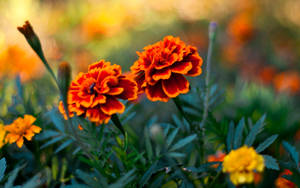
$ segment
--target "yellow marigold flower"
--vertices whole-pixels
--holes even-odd
[[[35,134],[35,133],[39,133],[42,129],[39,127],[32,124],[35,122],[36,118],[30,115],[25,115],[24,118],[22,118],[20,117],[15,120],[11,124],[4,127],[8,134],[6,135],[5,142],[9,142],[10,144],[15,142],[19,148],[21,148],[23,144],[24,140],[24,136],[29,142]]]
[[[262,172],[264,168],[264,159],[261,155],[257,154],[253,147],[244,146],[236,150],[232,150],[229,154],[225,156],[223,164],[223,172],[226,172],[230,174],[230,180],[231,180],[233,184],[237,185],[247,183],[252,183],[254,180],[254,173],[257,172]]]
[[[3,125],[1,123],[0,126],[0,148],[3,148],[1,147],[5,144],[4,141],[6,132]]]

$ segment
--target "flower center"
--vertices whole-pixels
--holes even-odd
[[[90,95],[91,94],[94,94],[95,92],[94,88],[96,84],[94,82],[90,85],[89,90]]]

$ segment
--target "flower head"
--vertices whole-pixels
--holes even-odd
[[[214,155],[209,155],[207,161],[210,162],[222,162],[224,161],[224,157],[227,155],[221,151],[219,151]],[[220,165],[216,164],[214,165],[211,166],[215,168],[216,168]]]
[[[126,107],[117,99],[131,100],[135,100],[137,97],[137,92],[138,90],[136,82],[128,77],[129,76],[122,75],[121,68],[120,66],[115,64],[111,65],[110,62],[106,62],[103,60],[90,65],[87,73],[79,73],[78,75],[71,83],[68,94],[68,105],[70,118],[75,114],[79,116],[87,117],[91,121],[99,124],[108,122],[113,114],[118,113],[123,113]],[[67,118],[63,106],[62,102],[60,102],[59,111],[65,115],[65,118]]]
[[[277,188],[296,188],[297,186],[292,182],[288,180],[281,176],[286,175],[290,175],[294,174],[290,171],[291,170],[285,169],[276,180],[275,184]]]
[[[262,172],[264,168],[264,160],[262,156],[256,153],[256,151],[251,147],[244,146],[236,150],[232,150],[229,154],[225,156],[223,164],[223,172],[226,172],[230,174],[230,180],[231,180],[233,184],[237,185],[246,183],[250,183],[254,181],[254,173],[257,172]]]
[[[5,143],[4,141],[6,133],[6,132],[3,125],[1,123],[0,126],[0,148],[2,148]]]
[[[279,92],[288,92],[291,94],[295,94],[299,92],[300,90],[300,77],[298,73],[294,71],[286,71],[288,72],[283,72],[276,75],[274,79],[274,85],[275,89]]]
[[[5,138],[5,142],[9,142],[10,144],[15,142],[19,148],[21,148],[23,144],[24,140],[24,136],[29,142],[35,134],[35,133],[39,133],[42,129],[39,127],[32,124],[35,122],[36,118],[30,115],[25,115],[24,118],[22,118],[20,117],[13,121],[14,122],[9,125],[7,125],[3,128],[7,131],[7,134]]]
[[[240,13],[233,18],[229,24],[228,28],[228,32],[235,41],[243,43],[249,41],[253,36],[254,32],[254,28],[250,14],[246,13]]]
[[[200,75],[202,71],[201,66],[203,62],[197,51],[196,47],[187,45],[178,38],[171,36],[166,36],[163,40],[151,45],[145,47],[143,52],[137,52],[139,58],[131,68],[132,73],[134,76],[139,88],[139,93],[145,92],[149,100],[154,101],[162,101],[167,102],[170,98],[174,98],[181,94],[187,93],[189,90],[189,83],[184,76],[196,76]]]

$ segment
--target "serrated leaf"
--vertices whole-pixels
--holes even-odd
[[[264,126],[264,122],[266,117],[266,115],[263,115],[256,123],[251,129],[249,134],[248,135],[245,140],[245,145],[252,146],[252,145],[254,142],[257,135],[258,134],[259,134],[261,130],[262,130]]]
[[[191,135],[183,139],[179,140],[176,144],[171,147],[170,151],[174,151],[181,148],[190,143],[198,136],[196,134],[192,134],[194,135]]]
[[[45,148],[63,139],[64,138],[66,137],[62,135],[63,136],[56,137],[42,145],[40,148],[41,149]]]
[[[46,130],[44,131],[43,131],[39,134],[35,136],[35,139],[37,140],[41,140],[50,139],[48,138],[59,136],[60,134],[59,132],[52,130]]]
[[[3,179],[5,171],[7,166],[6,165],[6,159],[4,158],[3,157],[0,161],[0,181]]]
[[[288,152],[291,156],[297,167],[299,164],[299,154],[294,146],[290,145],[288,142],[284,141],[282,142],[284,143],[282,143],[284,147]]]
[[[234,124],[235,123],[231,122],[230,121],[229,128],[227,135],[226,143],[227,147],[227,151],[230,152],[232,149],[233,140],[234,136]]]
[[[158,162],[159,161],[155,161],[145,173],[142,177],[139,182],[139,187],[144,187],[144,186],[148,181],[152,175],[152,174],[156,172],[157,168],[156,170]]]
[[[271,156],[267,155],[263,155],[264,159],[265,167],[269,169],[278,170],[279,170],[279,166],[276,159]]]
[[[278,135],[276,134],[277,135],[273,135],[265,140],[265,141],[260,144],[259,145],[256,149],[257,152],[259,153],[263,151],[268,147],[277,139]]]
[[[63,143],[56,149],[54,153],[56,154],[67,147],[72,143],[74,142],[72,141],[74,140],[70,139],[68,140]]]
[[[243,117],[239,122],[237,127],[236,127],[234,136],[233,149],[236,149],[241,146],[243,131],[245,123],[245,119]]]
[[[179,128],[177,128],[173,130],[167,138],[166,145],[167,148],[171,145],[179,130]]]

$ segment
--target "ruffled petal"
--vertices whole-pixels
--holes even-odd
[[[23,137],[20,137],[17,141],[16,143],[19,148],[21,148],[23,145],[24,141]]]
[[[116,97],[123,99],[132,100],[133,100],[137,99],[137,95],[138,91],[137,83],[136,82],[125,77],[123,77],[119,79],[119,83],[118,87],[122,87],[124,89],[122,93]]]
[[[86,117],[88,117],[90,121],[98,123],[107,123],[109,121],[110,117],[110,116],[103,113],[100,108],[90,108],[92,109],[88,109],[86,113]]]
[[[24,122],[28,125],[30,125],[36,121],[36,118],[30,115],[24,115]]]
[[[113,87],[115,88],[110,88],[109,92],[106,94],[111,95],[117,95],[121,94],[124,90],[124,88],[120,87]]]
[[[30,130],[26,131],[26,133],[24,135],[24,136],[28,141],[32,141],[31,140],[34,135],[35,134],[31,131]]]
[[[155,72],[152,76],[153,79],[157,81],[161,79],[169,79],[171,75],[171,70],[168,68],[164,68],[166,69],[156,70]]]
[[[159,82],[157,82],[154,86],[150,86],[146,87],[145,92],[149,100],[154,101],[161,101],[166,102],[170,99],[169,98],[164,92],[162,88],[162,85],[160,80]]]
[[[105,114],[110,115],[117,113],[123,113],[125,109],[125,106],[119,101],[115,98],[113,97],[108,97],[105,104],[101,104],[101,109]]]
[[[163,90],[168,97],[173,98],[179,95],[179,94],[183,94],[188,92],[189,90],[189,82],[180,74],[172,74],[171,78],[167,80],[163,80],[162,82]]]
[[[192,68],[192,63],[190,62],[177,62],[170,67],[170,68],[173,73],[187,74]]]
[[[33,124],[30,128],[31,131],[35,133],[40,133],[41,130],[43,130],[39,127],[34,125]]]
[[[98,94],[96,98],[94,100],[92,105],[91,106],[92,108],[99,104],[102,104],[106,102],[106,97],[104,95]]]

